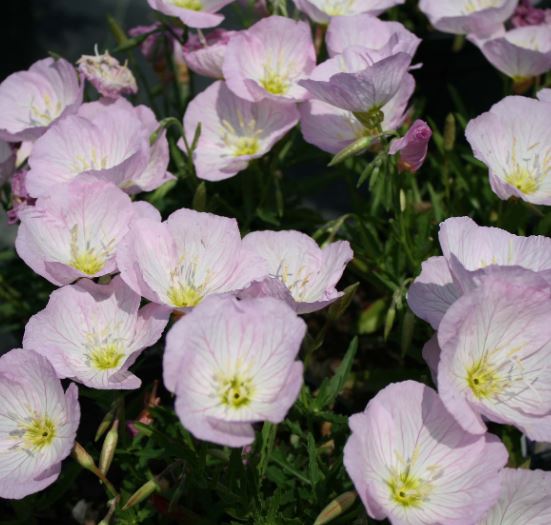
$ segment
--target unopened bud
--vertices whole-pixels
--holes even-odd
[[[154,493],[160,491],[160,486],[158,480],[154,479],[151,479],[143,485],[136,491],[132,494],[125,504],[122,509],[124,511],[138,504],[146,499]]]
[[[76,461],[85,469],[96,473],[97,469],[94,460],[90,454],[76,441],[72,453],[72,454]]]
[[[453,113],[449,113],[446,118],[445,122],[443,138],[444,138],[444,147],[445,151],[451,151],[454,149],[456,138],[456,121]]]
[[[119,422],[117,418],[113,423],[111,428],[106,435],[100,455],[99,466],[100,469],[103,474],[107,474],[108,471],[113,460],[118,441],[118,426]]]
[[[329,503],[318,516],[313,525],[324,525],[337,518],[345,512],[353,505],[357,498],[357,493],[354,491],[350,491],[340,495]]]

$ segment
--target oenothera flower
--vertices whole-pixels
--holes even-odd
[[[438,369],[438,386],[440,395],[447,408],[467,432],[484,433],[487,429],[482,417],[492,421],[517,426],[532,440],[551,441],[551,325],[548,320],[551,304],[551,289],[547,281],[536,273],[519,267],[506,272],[492,272],[483,276],[477,286],[457,300],[447,311],[438,327],[438,340],[441,351]]]
[[[403,4],[406,0],[294,0],[297,8],[304,12],[314,21],[321,24],[326,24],[334,17],[351,15],[357,15],[363,13],[368,13],[375,16],[394,6]]]
[[[145,203],[133,204],[128,196],[113,184],[100,181],[79,179],[67,184],[58,185],[51,194],[38,198],[34,206],[26,207],[18,212],[21,221],[16,240],[16,249],[19,256],[37,273],[57,285],[67,284],[81,277],[95,277],[111,273],[116,270],[115,255],[119,243],[127,232],[131,221],[144,213],[153,213],[151,207]]]
[[[350,417],[351,436],[344,449],[344,464],[370,516],[379,520],[386,518],[395,525],[475,524],[497,500],[500,492],[500,472],[507,460],[507,451],[501,442],[491,434],[477,436],[465,432],[451,416],[434,390],[417,382],[407,381],[387,386],[369,402],[364,412]]]
[[[159,125],[152,111],[144,106],[133,107],[127,100],[120,98],[115,101],[106,99],[82,105],[77,114],[66,117],[54,125],[34,144],[29,160],[30,169],[27,181],[28,192],[35,198],[49,192],[53,185],[72,180],[81,175],[91,175],[115,183],[129,193],[153,190],[173,176],[166,173],[169,158],[168,145],[164,131],[160,132],[156,141],[150,146],[150,137]]]
[[[0,456],[0,498],[20,499],[30,494],[42,490],[54,482],[59,476],[62,460],[69,455],[72,448],[80,418],[80,409],[78,403],[78,388],[72,383],[65,392],[51,365],[45,358],[31,350],[14,349],[0,357],[0,440],[2,444]]]
[[[263,421],[281,422],[301,389],[303,366],[296,358],[307,326],[287,304],[271,297],[240,300],[227,294],[208,298],[192,312],[180,319],[168,333],[163,368],[165,386],[176,395],[175,409],[183,425],[197,438],[233,447],[241,447],[252,443],[255,435],[252,424]]]
[[[0,186],[6,182],[13,173],[15,168],[15,151],[10,144],[0,139]]]
[[[478,226],[473,220],[467,217],[449,218],[440,225],[439,240],[444,256],[432,257],[423,263],[421,273],[408,290],[408,303],[417,316],[427,321],[436,329],[448,308],[462,295],[464,290],[469,289],[473,286],[472,277],[488,271],[493,266],[507,267],[518,266],[540,273],[549,280],[551,273],[551,239],[543,236],[531,236],[527,237],[517,236],[499,228]]]
[[[466,136],[477,158],[488,166],[491,186],[498,197],[505,200],[511,197],[517,197],[535,204],[551,204],[551,125],[551,105],[541,101],[519,96],[507,97],[492,107],[489,111],[469,122],[466,131]]]
[[[79,82],[76,71],[70,63],[62,59],[47,58],[36,62],[29,70],[12,74],[0,84],[0,138],[10,141],[17,142],[24,140],[34,140],[44,133],[49,126],[63,116],[76,112],[82,101],[82,86]]]
[[[419,170],[425,161],[428,150],[428,144],[432,135],[432,131],[426,122],[420,120],[416,120],[407,132],[405,136],[399,139],[395,139],[390,143],[389,154],[394,155],[399,154],[398,167],[400,172],[407,171],[414,173]]]
[[[66,286],[53,292],[45,309],[32,317],[26,325],[23,345],[24,349],[33,349],[48,359],[55,369],[59,378],[70,378],[92,388],[105,389],[134,389],[141,385],[141,380],[128,370],[144,349],[157,343],[169,319],[170,309],[157,304],[149,304],[140,309],[140,296],[133,291],[117,276],[108,285],[101,285],[87,279],[81,279],[74,285]]]
[[[188,106],[184,118],[184,129],[188,144],[192,144],[197,128],[201,125],[201,132],[196,147],[193,152],[193,162],[199,178],[214,181],[230,178],[246,168],[252,159],[260,158],[298,122],[298,111],[293,104],[283,104],[270,100],[251,102],[240,98],[230,91],[224,82],[219,81],[214,83],[194,98]],[[179,147],[185,150],[184,142],[180,140]]]
[[[122,66],[117,59],[113,57],[107,52],[101,55],[96,51],[96,55],[83,55],[78,61],[78,67],[80,72],[97,90],[101,95],[111,98],[115,98],[125,94],[135,94],[138,89],[136,81],[132,73],[126,64]]]
[[[405,74],[393,97],[379,108],[372,108],[373,121],[364,118],[364,114],[356,115],[351,111],[343,109],[319,100],[311,100],[300,104],[301,131],[305,140],[325,151],[335,154],[360,139],[367,137],[375,137],[381,133],[397,129],[403,122],[409,100],[415,88],[415,82],[411,74]],[[363,53],[360,48],[348,48],[344,54],[335,57],[318,66],[314,74],[317,81],[328,81],[339,73],[354,73],[364,70],[366,65]]]
[[[542,9],[533,7],[532,3],[538,3],[531,0],[521,0],[511,19],[511,23],[513,27],[520,27],[544,24],[551,22],[551,9]]]
[[[389,56],[398,52],[404,52],[413,57],[421,41],[418,37],[409,31],[400,23],[383,21],[369,14],[350,16],[340,16],[331,19],[326,35],[326,43],[330,57],[343,53],[348,47],[357,46]]]
[[[353,253],[347,241],[338,241],[321,248],[317,244],[310,236],[297,231],[258,231],[250,233],[244,237],[243,244],[246,248],[255,253],[265,261],[269,275],[282,281],[288,288],[295,302],[295,308],[300,313],[309,313],[323,308],[343,295],[335,288],[342,275],[347,264],[353,257]]]
[[[193,307],[200,303],[207,295],[238,290],[267,275],[265,265],[260,258],[243,247],[237,222],[232,219],[186,209],[180,209],[170,215],[165,222],[147,218],[134,221],[117,254],[117,263],[122,277],[131,288],[151,301],[173,307],[184,308]]]
[[[419,0],[419,7],[429,19],[432,25],[439,30],[447,33],[460,34],[474,34],[485,36],[495,32],[513,13],[519,0]]]
[[[312,73],[309,79],[300,81],[300,85],[304,86],[314,98],[350,112],[373,134],[379,134],[384,116],[381,109],[386,104],[396,95],[404,81],[411,59],[408,54],[401,52],[381,59],[381,51],[370,51],[357,47],[353,47],[345,50],[343,54],[337,56],[319,65]]]
[[[222,67],[227,46],[231,37],[238,33],[235,31],[230,31],[223,29],[216,29],[204,35],[192,33],[183,47],[182,52],[183,58],[188,67],[197,74],[217,79],[221,79],[225,76],[222,71]]]
[[[150,7],[166,15],[177,17],[187,26],[193,28],[206,28],[218,26],[224,20],[224,16],[216,13],[234,0],[148,0]]]
[[[304,100],[307,95],[306,90],[298,84],[299,80],[306,78],[316,65],[316,55],[309,25],[304,22],[278,16],[270,16],[259,21],[247,30],[234,35],[227,46],[223,66],[223,73],[229,88],[238,96],[250,101],[258,101],[266,98],[294,102]]]
[[[548,525],[551,521],[551,473],[539,470],[532,471],[525,469],[507,469],[503,470],[501,478],[502,482],[501,495],[497,504],[493,507],[485,518],[476,525]]]
[[[488,39],[479,39],[475,37],[471,39],[480,49],[488,61],[497,69],[517,82],[521,82],[551,70],[551,25],[543,25],[539,26],[530,26],[518,28],[505,32],[500,32]]]

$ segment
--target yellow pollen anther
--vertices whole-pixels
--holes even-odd
[[[254,155],[259,151],[260,147],[258,139],[254,137],[241,137],[236,140],[234,151],[234,156]]]
[[[244,379],[236,375],[232,379],[221,380],[220,393],[220,400],[223,405],[233,408],[240,408],[249,405],[252,397],[253,389],[252,383],[250,379]]]
[[[503,390],[504,386],[503,380],[494,368],[489,364],[487,359],[484,358],[473,364],[467,371],[466,381],[469,387],[477,399],[485,399],[497,396]]]
[[[35,418],[28,424],[24,426],[24,431],[23,440],[26,446],[33,449],[40,449],[51,444],[56,435],[56,428],[54,422],[50,419],[46,417]]]
[[[284,95],[288,91],[289,87],[289,81],[277,72],[266,68],[265,76],[260,80],[260,84],[264,87],[265,90],[272,94],[277,95]]]
[[[393,476],[387,481],[387,485],[390,491],[391,497],[394,502],[404,507],[419,507],[427,497],[431,489],[430,483],[419,478],[412,476],[408,468],[404,472]]]
[[[91,365],[95,368],[102,371],[114,369],[119,366],[125,355],[118,344],[109,344],[104,346],[94,348],[89,354]]]
[[[176,307],[193,307],[200,303],[204,296],[196,289],[190,286],[178,284],[170,288],[167,293],[168,298],[172,305]]]
[[[95,251],[91,249],[87,249],[73,254],[73,257],[69,265],[75,269],[87,275],[92,275],[102,270],[105,264],[105,261],[95,253]]]
[[[173,5],[177,7],[194,11],[201,11],[202,9],[202,4],[200,0],[172,0]]]
[[[528,169],[517,166],[505,179],[506,182],[511,185],[518,189],[521,193],[528,195],[532,194],[538,190],[539,185],[537,179]]]

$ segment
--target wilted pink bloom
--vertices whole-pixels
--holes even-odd
[[[513,27],[521,27],[549,23],[549,19],[551,15],[551,9],[542,9],[532,6],[530,0],[521,0],[520,5],[518,5],[511,20]]]
[[[243,247],[237,222],[232,219],[186,209],[180,209],[170,215],[165,222],[148,218],[140,219],[132,223],[130,231],[119,248],[117,255],[117,263],[123,279],[134,291],[154,302],[178,308],[194,307],[202,301],[207,295],[238,290],[268,274],[263,261]]]
[[[184,129],[188,143],[192,143],[199,124],[201,125],[201,132],[196,148],[193,152],[193,160],[198,178],[214,181],[230,178],[246,168],[251,160],[262,157],[292,128],[297,124],[299,115],[295,106],[291,104],[284,104],[269,100],[262,100],[258,102],[251,102],[240,98],[230,91],[224,82],[219,81],[214,83],[194,98],[188,106],[184,118]],[[184,142],[180,141],[178,146],[185,151]]]
[[[551,89],[547,88],[543,89],[538,92],[537,96],[540,101],[547,102],[551,102]]]
[[[147,0],[150,7],[166,15],[177,17],[187,26],[191,28],[206,28],[218,26],[224,20],[224,16],[216,13],[234,0]]]
[[[490,111],[470,121],[466,130],[466,136],[477,158],[488,166],[491,186],[498,197],[504,200],[514,196],[535,204],[551,205],[551,125],[551,105],[531,98],[515,96],[507,97],[493,106]]]
[[[315,22],[322,24],[326,24],[334,17],[352,15],[357,15],[363,13],[367,13],[376,16],[382,13],[386,10],[392,7],[403,4],[406,0],[293,0],[297,7],[299,9],[305,13]]]
[[[287,304],[271,297],[241,300],[227,295],[209,297],[192,312],[179,320],[168,333],[163,363],[164,386],[176,395],[175,409],[182,423],[196,438],[232,447],[243,447],[254,442],[255,432],[251,424],[262,421],[281,422],[298,395],[302,384],[303,365],[296,358],[306,331],[306,325]]]
[[[305,141],[327,152],[335,154],[362,138],[373,135],[374,131],[368,128],[355,117],[353,113],[318,100],[309,100],[299,105],[300,115],[300,128]],[[394,130],[401,126],[406,116],[406,110],[411,96],[415,88],[415,79],[408,73],[404,78],[396,94],[386,104],[381,107],[381,111],[384,116],[381,125],[381,132],[383,133]]]
[[[113,57],[107,52],[101,55],[96,51],[96,55],[83,55],[78,61],[79,71],[97,90],[101,95],[111,98],[116,98],[122,95],[137,93],[138,87],[135,79],[130,69],[126,65],[121,65],[117,59]]]
[[[58,286],[70,283],[81,277],[95,277],[111,273],[116,270],[115,254],[120,241],[128,231],[130,222],[149,210],[147,203],[133,204],[128,196],[112,184],[101,181],[79,179],[67,184],[59,185],[51,194],[38,198],[35,205],[18,211],[21,222],[16,240],[16,249],[19,256],[37,273]]]
[[[0,357],[0,441],[2,445],[2,453],[0,457],[0,497],[10,499],[21,499],[28,495],[42,490],[56,481],[60,473],[61,463],[69,454],[73,446],[80,417],[80,410],[78,402],[78,390],[75,384],[71,384],[65,393],[50,363],[42,356],[30,350],[15,349]]]
[[[15,151],[10,144],[0,139],[0,187],[10,178],[14,171],[15,167]]]
[[[227,46],[223,67],[223,74],[229,88],[239,97],[251,101],[259,101],[266,98],[274,100],[294,102],[304,100],[307,95],[306,90],[298,84],[301,79],[306,79],[316,65],[316,55],[309,25],[305,23],[278,16],[271,16],[261,20],[248,29],[233,36]]]
[[[485,518],[478,523],[478,525],[548,525],[551,521],[551,473],[542,470],[512,469],[507,468],[502,471],[501,480],[502,484],[501,493],[498,503],[493,507]]]
[[[494,272],[484,275],[476,287],[461,297],[448,309],[438,327],[438,340],[441,351],[438,369],[438,386],[440,395],[447,408],[465,430],[472,433],[483,433],[487,430],[483,419],[518,427],[532,440],[551,441],[551,341],[551,325],[548,320],[551,309],[551,287],[545,279],[534,272],[520,268],[514,268],[506,273]]]
[[[162,28],[162,24],[158,22],[153,23],[153,24],[145,26],[136,26],[128,30],[129,36],[136,38],[146,34],[150,34],[142,42],[140,45],[140,49],[143,55],[149,60],[153,60],[155,57],[156,46],[160,36],[160,32]],[[181,33],[181,29],[177,28],[171,28],[179,37]],[[170,38],[171,33],[168,33],[166,37]]]
[[[417,316],[428,322],[436,329],[446,311],[466,290],[472,288],[472,276],[482,274],[493,266],[508,267],[516,266],[539,272],[551,282],[551,239],[543,236],[531,236],[527,237],[517,236],[499,228],[478,226],[473,220],[467,217],[449,218],[440,225],[439,239],[444,257],[432,257],[423,263],[421,273],[410,287],[408,293],[408,304]]]
[[[221,80],[224,76],[222,69],[226,48],[231,37],[238,33],[235,31],[230,31],[222,29],[216,29],[203,36],[195,33],[191,34],[182,49],[183,58],[188,67],[197,74]]]
[[[159,124],[151,110],[145,106],[133,107],[126,99],[120,98],[115,101],[100,101],[82,105],[77,114],[66,117],[52,127],[34,144],[29,160],[30,169],[27,180],[28,191],[34,198],[48,193],[54,185],[64,182],[68,182],[82,175],[91,175],[116,184],[127,192],[150,191],[161,185],[172,177],[166,170],[169,161],[168,144],[163,130],[154,144],[150,146],[150,137],[157,129]]]
[[[513,13],[519,0],[419,0],[419,9],[427,16],[434,27],[443,32],[457,34],[475,34],[481,36],[487,36],[496,31]]]
[[[290,291],[282,280],[277,277],[268,276],[262,279],[256,280],[246,287],[237,292],[233,292],[233,295],[239,299],[249,299],[263,297],[270,297],[278,299],[286,303],[294,309],[296,304]]]
[[[15,172],[15,173],[11,179],[11,207],[7,213],[9,224],[15,224],[19,219],[20,213],[28,206],[34,206],[36,199],[30,197],[26,189],[26,185],[25,183],[27,172],[26,170],[20,170]]]
[[[374,52],[355,47],[345,49],[343,54],[337,56],[317,66],[308,79],[298,83],[306,88],[314,99],[318,99],[337,107],[354,113],[356,117],[365,122],[373,121],[374,125],[380,125],[382,117],[380,109],[395,96],[403,82],[412,58],[406,53],[400,52],[392,56],[380,59],[380,52]],[[339,70],[343,72],[332,73]]]
[[[0,138],[8,141],[17,142],[27,140],[35,140],[45,132],[48,127],[63,116],[76,112],[82,101],[82,86],[79,82],[76,71],[70,63],[63,59],[55,60],[51,57],[36,62],[29,70],[15,73],[6,78],[0,85]]]
[[[264,260],[270,276],[280,279],[288,288],[295,302],[295,308],[300,313],[307,313],[320,310],[343,295],[335,288],[343,273],[347,264],[353,257],[353,253],[347,241],[337,241],[322,248],[309,236],[297,231],[256,231],[244,236],[243,245]]]
[[[428,150],[428,144],[432,136],[432,131],[426,122],[420,120],[416,120],[409,129],[404,137],[392,141],[388,152],[392,155],[399,154],[398,168],[400,172],[407,171],[414,173],[419,170],[425,161]]]
[[[477,436],[465,432],[448,412],[435,391],[417,382],[407,381],[389,385],[375,396],[368,404],[364,412],[352,416],[349,421],[352,433],[344,449],[344,464],[369,515],[378,521],[387,518],[394,525],[474,524],[478,522],[496,502],[500,494],[501,471],[507,461],[507,450],[495,435],[488,434]]]
[[[108,285],[101,285],[87,279],[81,279],[74,285],[65,286],[53,292],[45,309],[32,317],[26,325],[23,345],[24,349],[33,349],[48,359],[54,368],[59,378],[70,378],[92,388],[103,389],[138,389],[142,382],[128,370],[143,350],[157,342],[167,324],[171,310],[160,305],[150,304],[140,309],[140,296],[134,292],[117,276]]]
[[[355,46],[361,47],[371,51],[377,51],[383,55],[390,56],[398,52],[404,52],[413,57],[421,41],[418,37],[406,29],[401,23],[395,22],[383,21],[369,14],[362,14],[350,16],[340,16],[332,18],[329,24],[326,35],[326,42],[329,55],[332,57],[342,53],[348,48]]]
[[[493,66],[506,75],[518,82],[543,74],[551,69],[551,25],[541,25],[516,28],[506,32],[501,32],[487,39],[479,39],[475,37],[471,39],[480,49],[486,58]]]

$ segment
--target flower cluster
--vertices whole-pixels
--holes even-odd
[[[186,177],[199,196],[208,184],[228,179],[251,167],[264,176],[261,160],[297,125],[305,141],[341,160],[370,150],[404,178],[422,169],[433,132],[425,120],[415,119],[410,100],[416,87],[413,62],[421,40],[401,23],[377,17],[405,0],[294,0],[302,19],[270,14],[243,30],[214,29],[224,18],[220,11],[232,0],[147,0],[162,22],[135,30],[132,37],[152,61],[160,35],[169,60],[213,81],[186,104],[182,118],[158,118],[150,107],[134,103],[138,87],[131,70],[108,53],[82,56],[75,67],[64,59],[44,59],[0,83],[0,184],[11,184],[10,222],[18,223],[15,252],[28,267],[55,287],[45,307],[27,320],[21,347],[0,357],[0,497],[18,499],[47,487],[58,477],[63,460],[73,448],[80,417],[77,389],[130,390],[141,387],[140,371],[132,368],[149,348],[161,346],[163,384],[175,399],[175,411],[184,428],[195,438],[228,447],[245,448],[254,442],[258,422],[281,423],[299,396],[304,383],[304,366],[299,356],[308,326],[300,316],[331,307],[326,329],[344,294],[337,286],[354,254],[349,240],[334,240],[350,214],[332,224],[327,243],[294,229],[266,230],[248,222],[244,236],[236,219],[212,213],[209,206],[183,207],[180,200],[164,218],[152,203],[177,181],[168,167],[187,162]],[[438,390],[412,380],[389,385],[372,398],[363,412],[349,417],[351,434],[344,448],[344,465],[369,516],[399,525],[485,525],[524,522],[543,525],[551,519],[551,477],[545,472],[506,469],[508,450],[487,424],[513,425],[531,440],[551,441],[551,239],[543,236],[521,237],[497,228],[481,227],[468,217],[454,217],[440,224],[441,255],[426,260],[406,295],[410,309],[437,331],[422,350]],[[536,205],[551,205],[551,90],[543,89],[536,98],[509,96],[467,124],[465,134],[476,158],[488,167],[492,190],[502,199],[516,197]],[[468,36],[492,63],[518,85],[551,70],[551,25],[518,22],[536,15],[518,9],[517,0],[420,0],[419,6],[438,30]],[[101,98],[84,102],[85,82],[93,85]],[[408,197],[401,189],[394,196],[401,213]],[[361,237],[369,242],[371,231],[366,226]],[[505,25],[515,12],[514,29]],[[393,283],[395,303],[400,289]],[[365,265],[356,257],[360,273]]]

